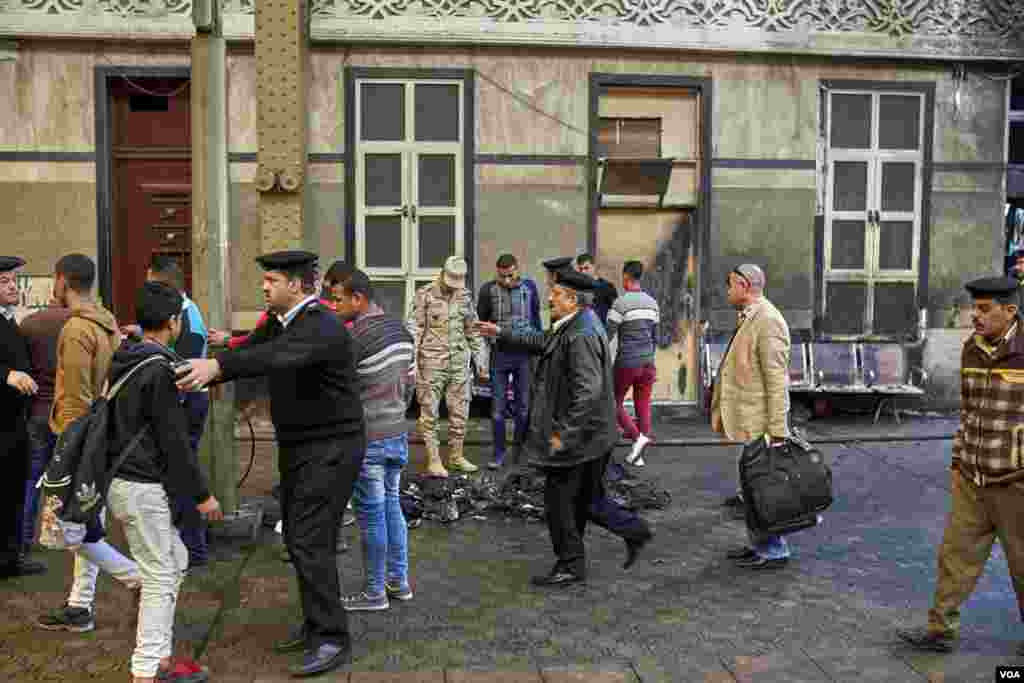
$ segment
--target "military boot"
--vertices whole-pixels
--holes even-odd
[[[449,447],[448,468],[453,471],[460,471],[464,473],[472,473],[477,472],[479,468],[463,456],[463,450],[461,445]]]
[[[438,446],[429,444],[426,446],[428,458],[426,471],[427,475],[432,477],[447,478],[448,472],[443,465]]]

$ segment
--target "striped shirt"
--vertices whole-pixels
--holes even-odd
[[[376,441],[401,435],[406,432],[405,415],[415,387],[415,367],[413,339],[401,320],[386,314],[377,306],[372,306],[370,311],[356,319],[350,331],[354,341],[356,353],[356,368],[364,410],[368,441]]]
[[[635,368],[655,363],[656,332],[660,317],[659,305],[656,300],[644,291],[638,289],[626,291],[615,300],[607,319],[607,331],[609,340],[619,337],[617,356],[615,366],[623,368]]]

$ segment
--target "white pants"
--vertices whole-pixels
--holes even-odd
[[[94,543],[83,544],[74,550],[74,570],[72,587],[67,602],[69,606],[93,611],[98,575],[101,570],[109,574],[129,589],[137,589],[141,584],[141,577],[136,563],[122,554],[104,539]],[[102,509],[99,516],[102,525],[106,515]]]
[[[142,587],[136,644],[131,663],[132,675],[139,677],[153,677],[157,673],[160,660],[171,656],[174,616],[179,590],[188,566],[188,552],[172,522],[171,508],[163,484],[130,482],[116,477],[110,486],[108,501],[113,516],[123,524],[131,551],[137,562],[142,579]]]

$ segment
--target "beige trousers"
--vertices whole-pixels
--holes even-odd
[[[951,474],[951,507],[938,557],[938,573],[933,605],[929,612],[928,629],[954,635],[960,626],[960,606],[973,592],[989,558],[994,541],[998,538],[1006,556],[1022,619],[1024,618],[1024,480],[1010,484],[979,487],[954,468]]]

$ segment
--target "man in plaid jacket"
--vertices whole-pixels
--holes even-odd
[[[1006,556],[1021,614],[1024,621],[1024,325],[1017,307],[1019,283],[1014,278],[996,277],[972,281],[965,286],[973,297],[974,334],[964,343],[961,365],[961,424],[955,436],[952,451],[951,486],[951,507],[938,557],[937,584],[926,627],[898,634],[916,649],[939,652],[951,652],[957,638],[960,622],[960,606],[972,593],[990,555],[993,543],[998,538]],[[1017,654],[1024,654],[1023,644]]]

